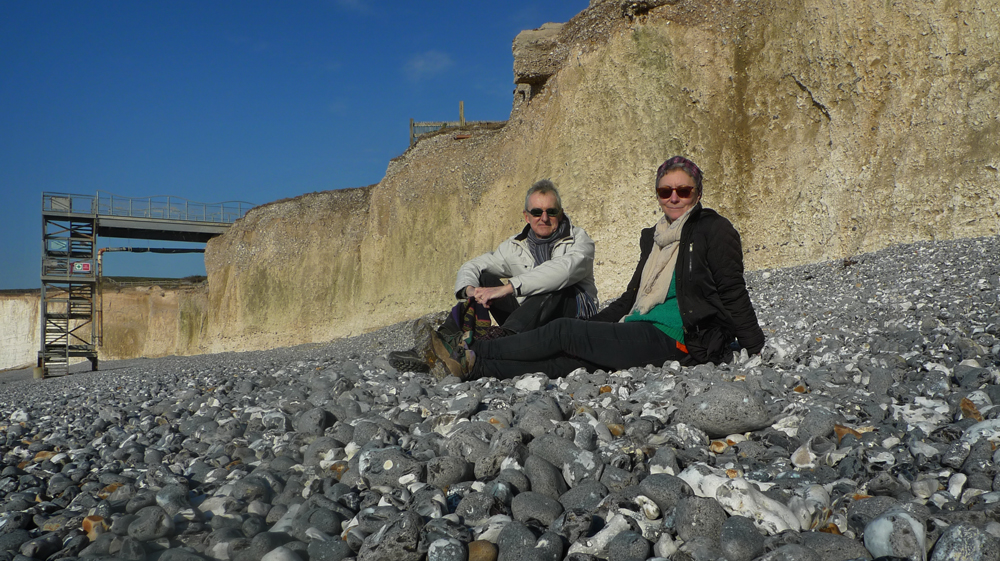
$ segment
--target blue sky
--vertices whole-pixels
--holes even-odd
[[[39,287],[42,192],[95,194],[99,191],[129,197],[169,195],[200,202],[245,201],[259,204],[311,192],[373,184],[382,179],[387,163],[407,149],[409,120],[457,120],[459,100],[464,101],[467,120],[504,120],[509,116],[513,87],[511,42],[520,30],[566,21],[587,7],[589,0],[407,1],[328,0],[324,1],[5,1],[0,2],[0,204],[0,289]],[[105,256],[105,274],[174,277],[204,274],[203,256],[117,253]],[[103,239],[101,246],[166,247],[167,243],[142,240]]]

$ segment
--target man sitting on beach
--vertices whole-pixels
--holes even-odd
[[[563,210],[559,193],[551,180],[543,179],[535,183],[527,190],[523,215],[527,224],[521,232],[507,239],[494,251],[483,254],[463,264],[458,271],[455,287],[456,298],[461,301],[437,331],[443,339],[469,336],[474,321],[477,333],[485,333],[491,315],[501,330],[490,330],[490,337],[531,330],[558,318],[568,317],[585,319],[595,314],[598,306],[597,290],[593,275],[594,243],[583,229],[573,225]],[[428,358],[420,351],[422,340],[429,337],[427,323],[418,321],[415,332],[418,348],[390,353],[388,357],[390,364],[399,370],[420,371],[427,369]]]

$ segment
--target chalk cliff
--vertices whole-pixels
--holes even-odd
[[[653,169],[667,156],[684,153],[701,165],[706,175],[704,203],[730,218],[741,232],[749,268],[773,267],[843,257],[903,242],[996,234],[1000,226],[1000,7],[991,1],[886,1],[626,2],[598,1],[563,26],[546,26],[515,41],[517,95],[509,123],[499,130],[472,130],[469,139],[445,133],[423,140],[391,163],[380,184],[355,190],[311,194],[258,208],[207,247],[206,260],[209,278],[208,343],[214,351],[320,340],[360,332],[449,306],[454,273],[461,261],[492,248],[518,228],[524,189],[538,178],[550,177],[560,188],[570,217],[590,232],[597,244],[596,274],[602,299],[621,292],[637,259],[637,232],[659,216],[652,194]]]

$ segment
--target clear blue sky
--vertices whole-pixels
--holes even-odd
[[[41,201],[43,191],[93,195],[100,191],[130,197],[170,195],[200,202],[245,201],[260,204],[305,193],[378,183],[389,161],[407,149],[409,120],[457,120],[460,99],[468,120],[505,120],[509,117],[513,87],[512,40],[520,30],[568,20],[588,6],[588,0],[422,1],[315,0],[311,1],[0,1],[0,289],[40,287]],[[117,253],[105,257],[105,274],[174,277],[205,274],[202,255],[161,255]],[[167,247],[163,241],[104,239],[100,246]]]

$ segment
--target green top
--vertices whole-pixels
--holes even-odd
[[[684,345],[684,336],[683,323],[676,297],[676,274],[674,274],[664,302],[653,307],[646,314],[642,314],[637,310],[624,318],[624,322],[639,321],[650,322],[657,328],[673,339]]]

